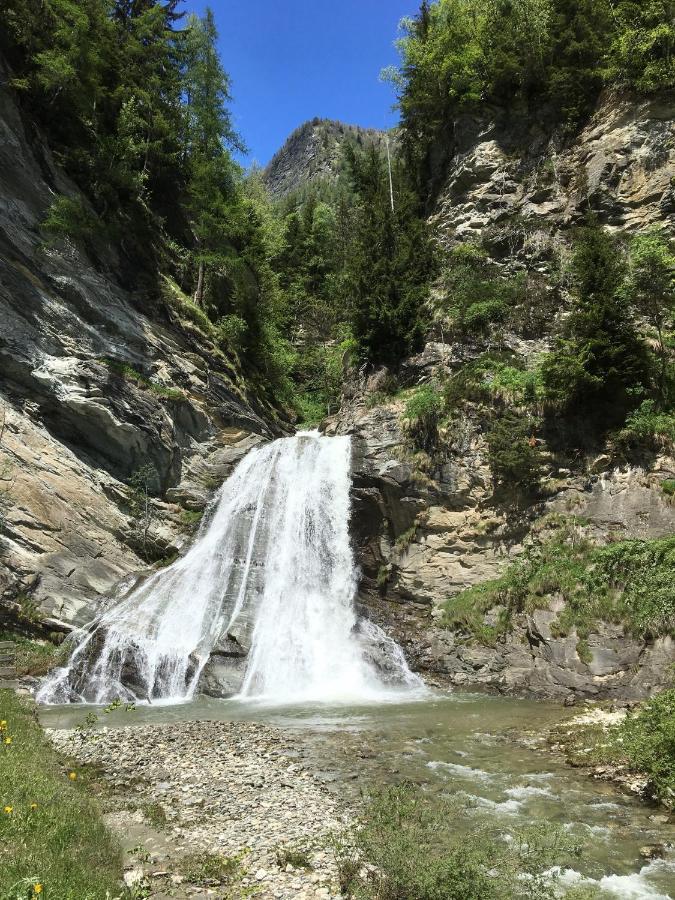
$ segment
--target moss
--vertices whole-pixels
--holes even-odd
[[[31,703],[19,698],[9,691],[0,691],[0,719],[7,721],[2,734],[12,742],[0,746],[0,897],[27,897],[36,883],[43,886],[45,896],[59,900],[100,900],[119,896],[122,867],[121,850],[102,822],[100,808],[91,795],[92,782],[86,769],[70,767],[55,751],[42,732]],[[73,772],[77,777],[71,780],[68,772]]]
[[[200,524],[203,518],[205,510],[198,510],[182,509],[180,515],[181,523],[188,528],[193,529]]]
[[[576,651],[580,660],[587,665],[591,663],[593,659],[593,656],[586,639],[582,638],[577,641]]]
[[[19,676],[29,675],[39,677],[46,675],[50,670],[64,662],[69,651],[65,645],[43,640],[32,639],[4,629],[0,633],[0,641],[13,641],[16,653],[16,669]]]
[[[179,552],[173,552],[158,560],[154,564],[155,568],[166,568],[173,564],[177,560],[179,556]]]
[[[152,381],[128,364],[111,358],[105,358],[100,361],[114,373],[125,380],[134,384],[141,389],[148,391],[163,399],[167,399],[179,402],[185,400],[185,394],[179,389],[162,385]]]

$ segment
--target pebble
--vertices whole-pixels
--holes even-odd
[[[329,900],[340,897],[333,854],[324,851],[326,836],[349,823],[349,812],[299,760],[303,750],[298,737],[271,726],[258,723],[188,722],[85,731],[48,730],[49,737],[58,749],[83,763],[94,763],[101,768],[118,804],[160,803],[168,819],[163,834],[170,845],[167,859],[155,860],[150,869],[134,868],[125,874],[126,884],[138,884],[156,874],[158,886],[162,878],[184,897],[214,893],[190,884],[171,868],[179,856],[188,853],[209,852],[230,856],[246,852],[247,883],[255,886],[255,896],[261,900]],[[276,849],[287,846],[307,852],[313,869],[297,869],[277,862]],[[122,833],[131,816],[127,812],[110,823]]]

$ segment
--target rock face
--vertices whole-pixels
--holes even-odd
[[[674,104],[671,96],[644,100],[618,94],[605,94],[586,128],[571,142],[560,134],[547,132],[535,121],[505,120],[502,113],[480,119],[470,118],[456,122],[453,140],[437,151],[435,220],[447,242],[480,237],[497,257],[504,256],[528,265],[546,264],[565,243],[565,230],[578,223],[589,208],[595,211],[604,223],[612,229],[631,232],[656,224],[673,224],[675,213],[675,189],[672,178],[675,167]]]
[[[357,142],[360,146],[379,145],[384,142],[385,132],[344,124],[340,122],[316,118],[303,124],[291,134],[282,148],[277,152],[264,171],[263,179],[272,196],[279,199],[316,181],[334,180],[340,172],[342,146],[349,140]]]
[[[669,637],[645,642],[625,634],[621,626],[603,623],[587,639],[583,648],[576,631],[559,637],[553,627],[565,603],[552,596],[549,608],[517,617],[511,632],[492,648],[475,644],[441,625],[441,605],[466,588],[499,577],[516,558],[547,517],[574,512],[580,519],[589,520],[591,533],[599,542],[611,538],[654,538],[675,532],[675,509],[659,486],[664,479],[675,477],[675,461],[662,457],[651,472],[617,467],[601,474],[569,474],[556,478],[554,490],[547,499],[513,517],[494,500],[487,458],[487,446],[478,421],[465,420],[462,433],[446,438],[446,462],[427,473],[418,471],[400,427],[402,401],[372,408],[355,399],[327,427],[328,433],[352,433],[354,445],[353,531],[363,577],[359,599],[363,609],[400,643],[413,667],[433,680],[456,685],[554,697],[640,698],[669,683],[669,670],[675,660],[675,646]],[[499,608],[486,615],[486,625],[495,624]]]
[[[606,453],[582,460],[572,469],[559,467],[552,455],[545,499],[523,511],[496,504],[488,462],[486,409],[474,403],[441,434],[442,460],[419,466],[401,429],[402,400],[373,404],[366,401],[382,391],[383,374],[379,373],[347,384],[342,412],[327,423],[328,433],[350,433],[354,439],[354,532],[364,576],[361,595],[362,604],[400,642],[418,669],[454,684],[559,696],[641,697],[666,683],[675,652],[669,638],[646,644],[625,635],[618,626],[602,625],[581,648],[576,634],[558,638],[551,626],[561,611],[555,597],[548,608],[516,622],[512,633],[494,648],[467,645],[440,624],[440,605],[463,589],[500,576],[550,514],[575,515],[588,521],[594,539],[659,537],[675,532],[675,509],[660,484],[675,475],[675,462],[667,456],[618,467]],[[612,231],[629,234],[656,225],[671,227],[675,220],[673,98],[635,102],[633,98],[606,94],[586,128],[575,139],[545,132],[539,123],[495,115],[457,120],[445,145],[436,147],[432,220],[445,247],[477,240],[503,272],[524,270],[547,286],[569,257],[572,226],[579,224],[590,207]],[[478,341],[447,344],[440,330],[422,353],[404,363],[398,380],[406,388],[447,376],[495,345],[527,363],[548,349],[559,304],[536,311],[542,322],[528,333],[498,335],[493,345]],[[543,287],[542,304],[555,293]]]
[[[116,278],[117,262],[112,254],[94,264],[81,249],[67,242],[45,246],[40,225],[57,194],[77,195],[76,190],[57,169],[41,139],[22,118],[8,90],[0,86],[0,475],[0,496],[4,518],[0,564],[0,595],[6,602],[17,598],[35,614],[51,617],[55,628],[80,624],[92,617],[92,606],[125,576],[147,566],[146,560],[175,553],[185,538],[184,510],[198,510],[248,447],[281,431],[274,414],[249,395],[235,365],[170,307],[127,293]],[[142,536],[130,512],[127,479],[147,463],[155,470],[153,490],[166,494],[167,502],[151,501],[151,525]]]

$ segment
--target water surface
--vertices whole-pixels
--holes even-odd
[[[199,697],[189,704],[139,707],[134,711],[99,712],[99,720],[108,727],[201,720],[260,721],[299,733],[315,768],[330,789],[355,797],[372,786],[410,779],[430,790],[444,791],[456,797],[467,810],[457,823],[458,831],[469,827],[473,819],[486,815],[506,829],[538,822],[555,822],[574,835],[586,846],[583,860],[572,863],[563,880],[565,884],[577,884],[582,875],[602,888],[602,897],[629,900],[675,899],[675,852],[669,850],[665,860],[649,863],[640,857],[640,849],[649,844],[675,844],[675,825],[658,822],[664,810],[644,804],[631,796],[567,766],[560,756],[537,747],[536,736],[573,713],[551,703],[454,693],[422,702],[390,703],[335,707],[328,705],[268,707],[260,703],[215,700]],[[92,706],[42,708],[41,719],[47,727],[72,727],[81,722]]]

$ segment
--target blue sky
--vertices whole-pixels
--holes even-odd
[[[209,4],[214,11],[219,32],[222,60],[233,81],[233,115],[235,124],[250,150],[249,160],[265,164],[296,127],[314,116],[337,119],[367,127],[388,127],[395,124],[397,116],[392,110],[395,99],[392,87],[378,81],[381,68],[398,61],[394,46],[398,22],[403,16],[416,14],[420,0],[251,0],[213,0]],[[187,1],[186,7],[201,14],[207,4],[197,0]]]

